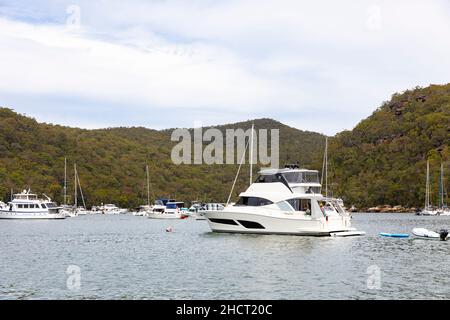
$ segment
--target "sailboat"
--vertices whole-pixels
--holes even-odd
[[[438,214],[438,211],[433,209],[431,204],[430,197],[430,181],[429,174],[429,160],[427,160],[426,182],[425,201],[424,209],[420,213],[419,211],[419,215],[434,216]]]
[[[67,216],[72,217],[76,217],[79,215],[86,215],[92,213],[86,209],[86,205],[83,192],[81,186],[78,173],[77,166],[78,165],[74,164],[74,204],[72,207],[67,204],[67,160],[65,160],[65,171],[64,194],[64,211]],[[83,206],[78,206],[78,189],[79,187],[81,198],[82,198]]]
[[[450,216],[450,209],[447,205],[446,200],[447,193],[446,195],[446,189],[444,177],[444,172],[443,163],[441,163],[440,175],[439,184],[439,188],[440,198],[439,207],[438,212],[439,210],[439,215],[446,216]]]
[[[146,179],[147,199],[147,204],[145,205],[141,205],[138,212],[133,213],[133,215],[138,216],[146,216],[152,209],[152,207],[150,201],[150,182],[149,171],[149,167],[147,164],[146,169]]]
[[[90,213],[87,209],[84,196],[81,185],[76,164],[74,165],[75,179],[75,202],[74,209],[77,215],[86,215]],[[78,188],[79,188],[83,206],[78,206],[78,197],[77,192]]]

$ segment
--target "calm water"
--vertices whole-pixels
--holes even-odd
[[[380,238],[378,232],[398,232],[409,233],[413,227],[423,227],[431,229],[450,228],[450,217],[419,217],[408,214],[355,214],[353,225],[369,234],[365,237],[347,238],[318,238],[287,236],[229,235],[211,233],[206,221],[162,221],[128,215],[112,216],[86,216],[57,221],[0,221],[0,299],[392,299],[450,299],[450,241],[445,242],[410,239]],[[73,265],[80,267],[81,287],[77,292],[67,288],[67,267]],[[380,289],[367,289],[368,270],[380,269]],[[166,233],[165,228],[170,225],[174,227],[174,233]]]

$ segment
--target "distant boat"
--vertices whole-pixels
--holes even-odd
[[[446,216],[450,216],[450,209],[447,205],[447,196],[445,183],[443,163],[441,163],[440,173],[439,186],[439,192],[440,198],[438,211],[439,215]]]
[[[429,164],[429,160],[427,160],[426,182],[425,201],[424,209],[418,213],[419,215],[430,216],[435,216],[439,214],[438,210],[433,209],[430,199],[430,193]]]
[[[448,230],[443,229],[438,232],[431,231],[423,228],[414,228],[412,231],[413,235],[418,238],[430,240],[440,240],[444,241],[447,240],[448,236]]]
[[[194,203],[189,209],[189,215],[197,220],[207,220],[204,214],[207,211],[220,211],[225,209],[225,205],[218,203],[208,203],[202,204],[198,203]]]
[[[105,204],[100,207],[100,211],[104,214],[114,215],[119,214],[125,214],[129,211],[125,209],[122,209],[113,204]]]
[[[0,219],[65,219],[66,215],[61,211],[61,207],[59,207],[48,197],[44,195],[47,199],[39,199],[37,195],[25,190],[23,192],[13,195],[13,199],[5,206],[0,209]]]
[[[158,199],[153,206],[151,211],[147,213],[148,218],[155,219],[183,219],[188,217],[188,214],[183,210],[184,202],[177,201],[170,199]]]
[[[150,202],[150,182],[149,167],[147,164],[146,169],[146,179],[147,203],[146,205],[142,205],[140,206],[138,211],[133,213],[133,215],[138,216],[146,216],[151,212],[152,208],[152,206]]]

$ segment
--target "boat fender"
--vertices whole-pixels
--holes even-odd
[[[440,240],[445,241],[446,241],[448,234],[449,234],[447,229],[442,229],[439,231],[440,239]]]

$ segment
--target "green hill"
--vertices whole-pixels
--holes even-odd
[[[143,128],[116,128],[97,130],[86,130],[41,123],[6,108],[0,108],[0,196],[5,200],[9,199],[11,189],[18,191],[27,187],[38,193],[45,193],[61,203],[64,172],[64,156],[69,160],[69,193],[73,193],[73,164],[77,162],[83,190],[89,205],[111,202],[126,207],[134,207],[145,202],[145,165],[149,163],[153,197],[170,196],[182,200],[225,201],[227,197],[237,170],[237,165],[174,165],[169,157],[175,142],[170,142],[171,130],[160,131]],[[442,161],[449,177],[450,113],[450,84],[441,86],[435,85],[425,88],[417,88],[393,95],[391,100],[382,104],[372,115],[358,124],[353,130],[341,132],[329,140],[329,188],[335,196],[341,196],[346,203],[366,207],[383,204],[413,206],[421,206],[424,200],[426,158],[430,158],[432,175],[432,198],[437,199],[439,166]],[[297,161],[303,166],[321,170],[325,136],[320,134],[295,129],[270,119],[259,119],[215,127],[223,132],[227,129],[249,129],[253,121],[256,129],[271,129],[276,128],[280,130],[280,165]],[[245,165],[242,170],[235,189],[235,196],[248,185],[249,166]]]
[[[225,201],[227,197],[237,170],[237,165],[174,165],[170,158],[172,146],[176,143],[170,141],[171,130],[157,131],[144,128],[116,128],[97,130],[85,130],[41,123],[6,108],[0,108],[0,195],[6,201],[10,196],[10,190],[18,191],[30,187],[34,192],[45,193],[61,204],[63,198],[62,191],[64,176],[64,158],[67,157],[69,162],[69,193],[73,194],[73,164],[77,162],[79,175],[88,206],[111,202],[126,207],[134,207],[145,202],[145,164],[149,164],[152,189],[152,198],[164,196],[169,196],[186,201],[198,200],[211,201]],[[325,138],[321,134],[297,130],[270,119],[254,120],[256,129],[263,128],[269,129],[276,128],[280,129],[280,162],[299,162],[307,166],[313,162],[314,157],[323,147]],[[248,184],[248,166],[244,166],[236,187],[236,194]],[[251,121],[216,127],[220,130],[235,128],[247,129],[251,127]]]
[[[393,95],[391,100],[386,102],[369,117],[361,122],[351,131],[345,131],[338,134],[330,142],[329,152],[332,187],[334,194],[342,196],[346,202],[365,207],[383,204],[413,206],[423,206],[425,189],[426,158],[430,158],[432,191],[433,200],[437,203],[439,169],[442,161],[447,171],[447,181],[450,174],[449,170],[450,120],[450,84],[445,85],[433,85],[426,88],[417,88]]]

